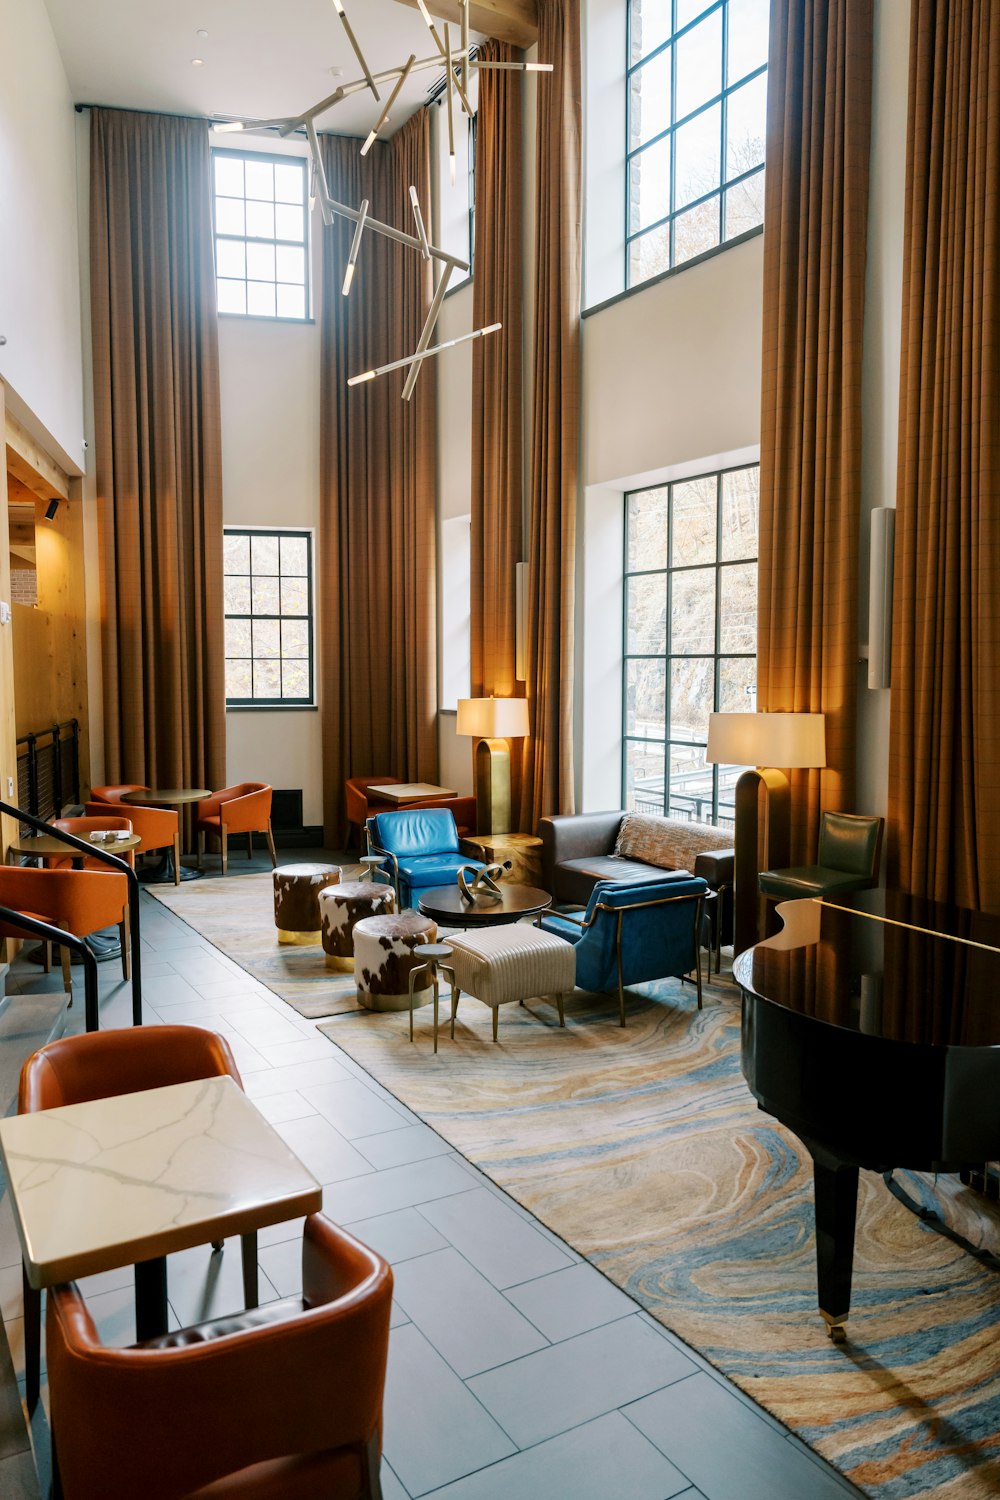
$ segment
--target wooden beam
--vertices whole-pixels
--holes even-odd
[[[13,634],[12,620],[8,617],[0,625],[0,799],[16,803],[17,769],[16,757]],[[0,464],[0,602],[9,607],[3,612],[8,616],[11,596],[7,485],[6,470]],[[8,845],[18,832],[16,820],[0,816],[0,862],[6,863]],[[0,427],[4,417],[4,386],[0,380]]]
[[[469,0],[469,25],[471,30],[524,48],[532,46],[538,38],[537,0]],[[461,26],[461,8],[458,0],[427,0],[427,7],[431,14],[443,20]],[[402,4],[418,9],[417,0],[397,0]]]
[[[69,479],[65,472],[30,435],[14,417],[7,413],[5,421],[6,465],[8,471],[37,497],[46,501],[55,498],[66,500],[69,496]]]

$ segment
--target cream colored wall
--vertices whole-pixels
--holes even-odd
[[[0,103],[0,333],[7,341],[0,346],[0,375],[6,386],[7,409],[70,475],[81,473],[84,438],[74,119],[73,101],[43,0],[0,0],[0,45],[4,59]]]

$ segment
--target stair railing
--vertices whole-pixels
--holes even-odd
[[[16,927],[29,935],[63,945],[80,954],[84,965],[85,1023],[87,1032],[99,1030],[98,983],[97,960],[83,939],[67,932],[63,929],[7,907],[0,906],[0,924],[10,927]]]

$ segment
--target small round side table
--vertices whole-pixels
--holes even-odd
[[[448,943],[424,943],[413,948],[413,956],[423,961],[411,969],[409,976],[409,1040],[413,1043],[413,1006],[415,982],[418,974],[428,973],[433,990],[433,1052],[437,1054],[438,1044],[439,992],[439,974],[447,975],[451,988],[452,1001],[451,1022],[451,1037],[454,1041],[454,1032],[456,1005],[456,984],[454,970],[445,962],[453,956],[453,949]]]

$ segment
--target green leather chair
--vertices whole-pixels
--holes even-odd
[[[765,871],[759,873],[759,891],[768,898],[785,900],[847,893],[875,887],[878,883],[884,821],[883,817],[851,815],[835,812],[822,812],[817,865]]]

